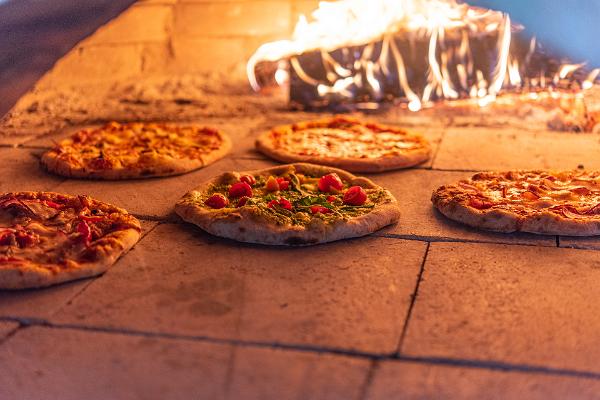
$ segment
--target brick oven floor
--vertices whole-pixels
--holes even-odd
[[[144,238],[103,276],[39,290],[0,291],[0,398],[97,399],[271,399],[526,398],[531,399],[600,398],[600,239],[485,233],[449,221],[433,210],[429,198],[434,188],[480,171],[516,168],[600,168],[600,136],[542,131],[513,122],[502,128],[461,127],[427,117],[427,129],[412,121],[435,145],[433,161],[418,168],[370,176],[393,192],[403,207],[401,222],[368,237],[305,248],[277,248],[242,244],[213,237],[183,222],[172,213],[173,204],[190,188],[224,170],[255,169],[275,164],[252,150],[254,137],[273,125],[316,116],[285,111],[282,102],[241,93],[224,95],[191,81],[182,86],[141,82],[110,86],[108,95],[96,86],[83,96],[54,78],[61,75],[76,79],[76,67],[92,57],[103,59],[99,44],[89,45],[95,52],[74,51],[0,122],[0,191],[48,190],[93,196],[125,208],[143,220]],[[221,128],[232,136],[235,146],[230,156],[204,169],[174,178],[113,182],[69,180],[50,175],[39,168],[38,155],[72,126],[112,119],[190,119]],[[403,124],[403,119],[390,113],[372,118]],[[75,56],[84,58],[69,65]]]

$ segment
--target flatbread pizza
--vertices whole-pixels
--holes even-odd
[[[50,172],[69,177],[100,179],[129,179],[176,175],[188,172],[205,166],[225,156],[231,148],[230,140],[225,134],[215,129],[203,126],[149,123],[132,123],[122,124],[112,122],[98,128],[79,130],[70,137],[58,143],[55,147],[43,154],[41,162]]]
[[[476,174],[471,178],[438,188],[432,195],[432,202],[439,211],[450,219],[478,228],[501,232],[525,232],[541,234],[581,236],[600,235],[600,172],[570,171],[547,171],[534,170],[530,171],[486,172]]]
[[[139,240],[141,228],[138,220],[121,209],[85,196],[73,196],[50,192],[17,192],[0,194],[0,289],[18,289],[42,287],[100,274],[107,270],[119,257],[127,251]]]
[[[419,164],[429,159],[431,150],[429,144],[421,135],[396,127],[361,121],[354,118],[337,116],[330,118],[279,126],[261,135],[256,142],[256,147],[259,151],[276,160],[284,162],[306,162],[337,167],[353,172],[378,172],[409,167]]]
[[[297,163],[253,171],[225,173],[203,184],[186,194],[177,204],[175,210],[184,220],[197,225],[211,234],[244,242],[278,245],[310,245],[366,235],[397,221],[400,215],[396,200],[390,192],[364,177],[358,177],[339,169],[303,163]]]

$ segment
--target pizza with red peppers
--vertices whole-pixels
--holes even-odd
[[[477,228],[503,232],[526,232],[542,234],[579,236],[600,235],[600,172],[570,171],[551,172],[547,171],[511,171],[497,173],[491,172],[475,174],[472,178],[450,185],[440,187],[433,193],[432,202],[439,211],[449,218]]]
[[[112,122],[100,128],[81,130],[61,142],[42,156],[42,164],[50,171],[63,176],[100,179],[128,179],[175,175],[185,173],[205,166],[225,156],[230,149],[231,143],[226,135],[214,129],[202,126],[149,123],[133,123],[121,124]]]
[[[256,142],[256,148],[268,156],[282,162],[306,162],[337,167],[354,172],[378,172],[414,166],[430,158],[430,145],[421,135],[408,132],[403,129],[370,122],[363,122],[354,118],[337,116],[337,117],[280,126],[261,135]]]
[[[0,194],[0,289],[17,289],[43,287],[59,283],[100,274],[107,270],[116,260],[139,240],[141,228],[138,220],[120,208],[83,196],[72,196],[49,192],[17,192]]]
[[[176,205],[176,212],[185,220],[195,224],[212,234],[245,242],[278,245],[310,245],[366,235],[398,220],[400,213],[396,200],[389,191],[362,177],[357,177],[343,170],[310,164],[299,163],[252,171],[225,173],[201,185],[184,196]]]

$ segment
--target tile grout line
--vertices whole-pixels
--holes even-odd
[[[412,314],[416,301],[425,268],[431,245],[428,241],[425,251],[415,285],[414,290],[412,294],[411,299],[404,323],[402,329],[397,345],[395,353],[397,355],[401,355],[401,349],[408,331],[408,327]]]
[[[366,400],[368,397],[369,391],[372,385],[373,380],[379,368],[380,364],[379,360],[373,359],[370,363],[369,368],[366,375],[365,380],[361,388],[358,398],[360,400]]]
[[[524,364],[514,364],[497,361],[487,361],[468,359],[459,359],[447,357],[398,355],[394,353],[373,353],[361,351],[311,345],[256,341],[176,334],[149,332],[127,329],[88,326],[72,324],[54,324],[43,319],[4,317],[0,317],[0,321],[8,321],[17,322],[22,324],[17,331],[34,326],[39,326],[51,329],[74,330],[86,332],[92,332],[127,336],[153,338],[169,340],[179,340],[246,347],[286,350],[318,354],[327,354],[380,361],[401,362],[413,362],[428,365],[453,366],[458,367],[529,373],[535,373],[576,377],[596,380],[600,381],[600,372],[585,371]]]

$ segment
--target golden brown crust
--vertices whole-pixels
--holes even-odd
[[[505,233],[520,232],[554,235],[585,236],[600,235],[600,173],[579,171],[538,171],[517,171],[480,173],[467,180],[463,180],[455,184],[443,186],[434,191],[431,199],[435,207],[443,214],[449,218],[473,227]]]
[[[12,199],[23,201],[52,202],[63,205],[66,210],[84,203],[87,210],[93,209],[106,216],[110,228],[100,237],[95,238],[90,243],[83,246],[77,236],[74,220],[72,215],[59,225],[55,219],[45,225],[45,217],[36,217],[35,213],[28,217],[30,226],[35,224],[39,230],[48,232],[49,236],[43,241],[30,246],[24,251],[17,246],[12,248],[0,242],[0,289],[19,289],[44,287],[77,279],[99,275],[104,272],[112,265],[139,240],[141,228],[138,220],[122,209],[84,196],[73,196],[50,192],[17,192],[0,194],[0,203]],[[0,226],[0,230],[15,228],[19,229],[20,223],[15,215],[12,226],[10,220],[10,213],[4,212]],[[69,228],[75,232],[69,234],[76,239],[68,239],[64,230]],[[64,254],[57,259],[49,256],[49,253]],[[95,216],[87,216],[89,220]],[[63,243],[58,239],[64,239]]]
[[[354,118],[338,116],[319,120],[303,122],[275,127],[271,131],[263,133],[256,141],[255,145],[257,149],[266,155],[276,160],[284,162],[304,162],[331,166],[341,168],[353,172],[380,172],[414,166],[428,160],[431,152],[429,143],[419,134],[407,132],[399,128],[368,122],[363,122]],[[332,146],[343,142],[343,147],[350,153],[345,155],[340,151],[331,148],[323,149],[319,146],[325,144]],[[306,146],[297,146],[299,142],[306,142]],[[376,141],[373,146],[365,147],[372,141]],[[401,144],[409,144],[407,148],[402,148]],[[311,131],[323,129],[321,133]],[[357,138],[361,136],[365,138],[361,141]],[[318,145],[317,141],[325,141]]]
[[[113,122],[102,127],[90,130],[86,129],[76,132],[69,138],[62,141],[56,146],[43,154],[40,162],[49,171],[66,177],[114,180],[143,178],[178,175],[206,166],[225,156],[231,150],[231,140],[223,132],[197,125],[185,125],[142,123],[120,124]],[[139,135],[154,136],[154,132],[176,135],[175,139],[169,138],[158,140],[137,140]],[[203,150],[202,135],[213,138],[212,142]],[[101,145],[100,155],[96,154],[98,145]],[[128,145],[134,141],[136,145]],[[168,150],[163,144],[169,145]],[[130,135],[123,137],[119,135]]]
[[[327,223],[315,218],[307,225],[278,225],[262,217],[246,207],[219,209],[211,209],[194,201],[212,186],[228,182],[242,175],[265,176],[273,175],[280,176],[291,170],[313,176],[321,176],[334,172],[343,180],[366,189],[382,189],[369,179],[355,176],[345,171],[339,169],[311,164],[298,163],[251,171],[225,173],[202,184],[184,196],[176,205],[175,210],[184,220],[195,224],[212,234],[244,242],[274,245],[309,245],[328,242],[348,238],[364,236],[395,222],[399,219],[400,213],[396,199],[385,189],[386,201],[375,206],[370,212],[353,218]]]

